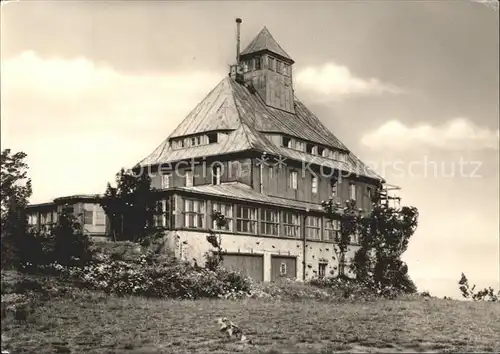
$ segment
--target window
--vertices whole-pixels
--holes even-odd
[[[165,174],[162,174],[161,177],[161,188],[163,189],[170,188],[171,186],[171,181],[172,175],[169,173]]]
[[[208,140],[208,144],[217,143],[218,141],[218,134],[216,133],[209,133],[208,135],[207,133]]]
[[[317,194],[318,190],[318,180],[317,176],[314,176],[313,174],[312,179],[312,192],[313,194]]]
[[[276,61],[276,72],[281,73],[283,73],[283,63],[281,61],[277,60]]]
[[[359,244],[359,240],[360,236],[359,232],[356,231],[352,236],[351,234],[351,242],[352,244],[357,245]]]
[[[217,185],[219,185],[221,182],[221,166],[217,165],[212,167],[212,184]]]
[[[291,148],[292,144],[292,139],[288,137],[284,136],[282,138],[282,146],[289,148]]]
[[[232,178],[238,178],[242,177],[241,166],[240,161],[236,160],[237,161],[230,161],[228,167],[228,175]]]
[[[279,211],[275,210],[266,209],[262,209],[261,234],[278,236],[279,234]]]
[[[318,277],[320,278],[324,278],[326,274],[326,271],[327,263],[323,262],[320,262],[318,266]]]
[[[288,76],[289,76],[290,72],[289,69],[289,65],[288,65],[284,63],[283,64],[283,75]]]
[[[84,216],[83,214],[84,220],[84,224],[87,225],[93,225],[93,210],[84,210]]]
[[[335,240],[335,236],[340,232],[340,229],[341,225],[340,220],[326,220],[325,218],[324,224],[325,224],[324,228],[325,230],[324,237],[324,241],[333,241]]]
[[[336,179],[332,179],[330,183],[331,189],[331,197],[334,198],[337,196],[337,186],[338,184]]]
[[[236,215],[237,222],[236,226],[238,232],[242,232],[255,234],[257,230],[256,226],[257,224],[257,209],[249,207],[237,206],[237,217]]]
[[[300,221],[299,217],[296,213],[290,212],[283,212],[283,214],[284,236],[291,237],[299,237],[300,235]]]
[[[184,202],[185,227],[190,228],[204,228],[205,224],[204,220],[205,218],[205,205],[204,201],[197,200],[185,199]]]
[[[260,57],[256,57],[255,59],[254,57],[254,66],[255,70],[260,70],[261,68],[261,59]]]
[[[269,62],[269,69],[275,71],[275,59],[271,57],[268,58]]]
[[[193,185],[193,172],[189,170],[187,170],[185,176],[185,186],[188,187],[192,187]]]
[[[286,276],[287,272],[287,267],[286,263],[282,262],[280,265],[280,275],[282,276]]]
[[[268,58],[267,56],[263,56],[262,59],[262,67],[264,68],[268,68],[269,66],[268,62]]]
[[[322,155],[324,157],[330,157],[330,150],[325,148],[324,150],[323,148]]]
[[[366,188],[367,193],[367,197],[370,202],[372,201],[372,189],[369,187]]]
[[[292,189],[297,189],[297,179],[298,175],[297,171],[290,171],[289,174],[289,187]]]
[[[98,226],[104,226],[106,222],[106,215],[104,211],[101,207],[97,206],[95,212],[95,225]],[[54,221],[55,223],[55,220]]]
[[[249,70],[249,66],[248,62],[244,61],[246,62],[243,62],[243,69],[244,73],[248,72]]]
[[[213,210],[219,212],[224,215],[226,220],[226,225],[220,229],[217,225],[215,220],[212,221],[213,227],[215,229],[219,229],[228,231],[232,231],[233,229],[233,208],[231,204],[217,203],[213,203]]]
[[[153,220],[155,228],[156,227],[165,227],[166,225],[166,207],[167,201],[165,200],[160,200],[156,202],[156,205],[155,212]]]
[[[304,151],[304,143],[301,141],[296,141],[295,149],[300,151]]]
[[[318,146],[317,153],[318,151],[318,155],[323,156],[323,155],[325,148],[323,147]]]
[[[307,216],[306,219],[305,231],[306,233],[306,238],[316,240],[320,240],[320,219],[319,217],[311,216]]]
[[[306,146],[306,153],[311,154],[313,154],[315,149],[315,145],[311,143],[307,143]]]
[[[357,199],[356,196],[356,185],[354,183],[350,183],[349,186],[349,195],[351,200],[355,200]]]

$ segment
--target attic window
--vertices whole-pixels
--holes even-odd
[[[317,152],[318,150],[318,155],[319,155],[323,156],[324,150],[325,152],[325,148],[323,147],[318,146]]]
[[[286,147],[291,148],[292,143],[292,139],[288,137],[284,136],[282,138],[282,145]]]
[[[311,154],[313,154],[315,149],[314,150],[315,146],[315,145],[311,143],[307,143],[306,146],[306,153]]]
[[[209,133],[208,135],[207,133],[208,140],[208,144],[217,143],[218,141],[218,134],[216,133]]]
[[[330,155],[330,150],[328,149],[324,149],[322,152],[322,156],[325,157],[329,157]]]

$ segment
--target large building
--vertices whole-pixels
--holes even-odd
[[[371,206],[371,194],[383,184],[384,180],[365,166],[294,94],[293,79],[294,61],[276,41],[266,27],[239,53],[239,19],[238,24],[238,47],[236,64],[230,66],[229,74],[199,103],[177,127],[151,154],[138,163],[136,169],[151,173],[153,186],[161,190],[161,203],[165,216],[157,221],[168,230],[170,245],[183,260],[194,260],[203,265],[203,256],[211,247],[206,240],[207,230],[217,228],[211,217],[213,210],[221,211],[229,221],[221,231],[225,265],[247,272],[256,280],[273,281],[283,278],[305,279],[334,272],[337,265],[332,240],[339,227],[338,220],[329,221],[320,202],[335,197],[340,204],[353,198],[360,209],[369,213]],[[357,240],[353,237],[348,259],[356,249]]]
[[[293,77],[294,61],[276,41],[265,27],[243,51],[239,51],[239,26],[241,21],[237,20],[238,32],[236,64],[230,66],[228,75],[205,97],[155,150],[135,166],[135,170],[151,174],[153,187],[158,189],[159,205],[163,213],[156,218],[156,225],[164,228],[168,247],[181,259],[204,264],[204,254],[212,248],[206,239],[209,229],[218,229],[211,217],[214,210],[221,211],[229,222],[219,231],[225,255],[224,264],[228,267],[240,270],[252,276],[255,280],[274,281],[285,278],[307,279],[335,273],[338,265],[332,242],[335,233],[339,231],[339,220],[329,220],[320,203],[333,197],[341,206],[347,200],[354,200],[364,213],[370,213],[371,195],[386,182],[364,165],[294,94]],[[351,257],[357,246],[357,239],[353,236],[347,258]],[[93,209],[84,203],[82,210]]]

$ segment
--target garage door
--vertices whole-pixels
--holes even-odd
[[[223,265],[225,268],[240,272],[246,275],[251,277],[255,281],[263,281],[263,255],[254,255],[232,254],[227,254],[223,256]]]
[[[271,256],[271,281],[278,282],[283,280],[287,278],[290,279],[295,279],[297,275],[296,261],[296,257]]]

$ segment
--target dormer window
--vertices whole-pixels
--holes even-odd
[[[218,141],[218,134],[216,133],[209,133],[208,135],[207,133],[208,140],[208,144],[217,143]]]
[[[284,136],[282,138],[282,144],[283,146],[288,148],[292,148],[292,139],[288,137]]]

